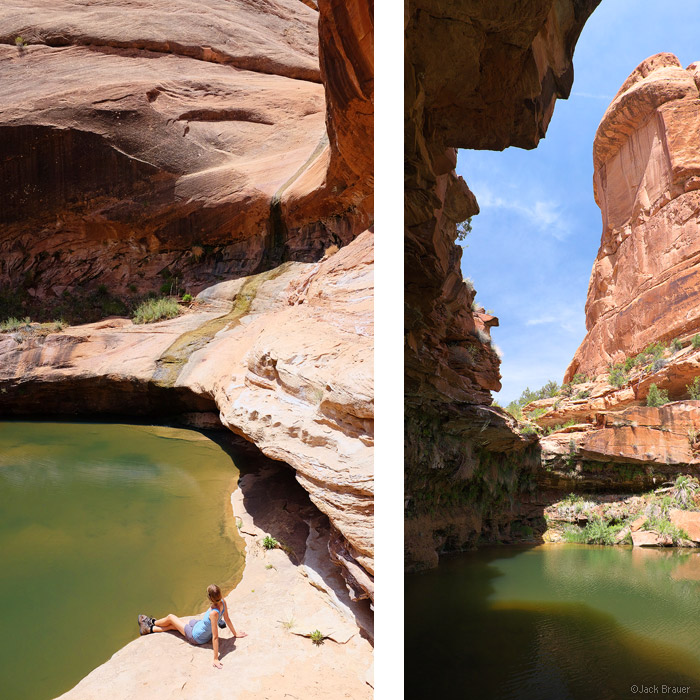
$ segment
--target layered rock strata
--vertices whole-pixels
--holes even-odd
[[[316,506],[329,517],[334,533],[332,555],[345,573],[355,598],[373,597],[373,236],[369,230],[343,249],[318,263],[287,263],[268,272],[215,285],[200,293],[192,310],[172,320],[139,326],[126,319],[112,319],[44,335],[25,330],[0,336],[0,415],[7,416],[125,414],[164,416],[218,410],[222,424],[255,444],[268,456],[291,465]]]
[[[684,474],[700,475],[700,402],[696,398],[696,378],[700,377],[700,348],[693,347],[692,338],[679,339],[678,348],[670,348],[654,362],[636,365],[621,386],[612,385],[607,374],[572,386],[561,396],[533,402],[524,408],[524,414],[544,429],[554,431],[539,439],[542,466],[537,479],[542,487],[568,491],[645,491]],[[659,406],[647,406],[651,385],[669,400]]]
[[[513,422],[499,410],[491,408],[491,391],[500,389],[499,360],[490,343],[489,328],[497,324],[496,318],[471,310],[474,291],[463,282],[460,266],[462,248],[456,245],[456,224],[479,212],[477,202],[464,180],[455,173],[457,147],[502,149],[511,145],[533,149],[544,135],[557,98],[567,98],[573,80],[572,57],[577,37],[598,0],[534,0],[518,4],[473,2],[458,6],[436,0],[419,0],[408,4],[405,19],[405,265],[406,533],[406,562],[409,569],[435,564],[438,550],[459,548],[478,539],[483,523],[504,523],[514,516],[502,503],[516,495],[524,501],[530,467],[526,449],[531,440],[520,435]],[[482,426],[491,434],[491,445],[483,443]],[[492,455],[500,467],[482,468]]]
[[[3,98],[0,115],[0,284],[35,295],[60,295],[67,287],[104,285],[122,293],[129,285],[141,293],[158,289],[164,272],[195,293],[216,281],[268,269],[288,259],[317,260],[329,245],[347,243],[370,225],[372,216],[372,20],[368,3],[320,2],[320,13],[296,0],[233,0],[110,3],[88,8],[71,0],[50,3],[37,0],[20,7],[12,4],[0,7],[0,80]],[[359,127],[355,134],[347,125],[355,120]]]
[[[629,76],[608,108],[598,128],[594,143],[594,193],[602,214],[603,228],[600,248],[592,272],[586,304],[586,335],[566,372],[565,382],[580,372],[594,377],[610,365],[656,341],[665,342],[700,330],[700,277],[698,270],[700,243],[698,216],[700,212],[700,161],[696,137],[700,127],[700,68],[696,62],[684,70],[675,56],[664,52],[646,59]]]

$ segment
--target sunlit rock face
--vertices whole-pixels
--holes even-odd
[[[340,3],[322,2],[320,12],[296,0],[208,0],[202,3],[189,0],[102,3],[92,6],[70,0],[0,6],[0,197],[0,286],[15,286],[36,295],[60,294],[66,286],[103,284],[117,292],[132,284],[140,292],[151,291],[157,274],[165,268],[194,292],[223,278],[260,271],[288,259],[311,261],[320,257],[329,245],[348,243],[372,222],[372,22],[366,2],[340,8]],[[346,123],[362,112],[360,133],[350,133]]]
[[[530,441],[519,434],[512,421],[497,408],[481,413],[473,408],[491,405],[490,392],[500,390],[499,358],[490,344],[489,330],[499,320],[471,307],[475,292],[464,283],[460,267],[462,249],[455,244],[457,223],[478,212],[478,203],[463,179],[455,174],[456,148],[502,149],[512,145],[533,149],[545,132],[557,98],[568,97],[573,78],[572,58],[575,43],[586,20],[597,4],[597,0],[534,0],[517,3],[474,1],[458,4],[435,0],[420,0],[408,4],[405,16],[406,55],[405,76],[405,258],[406,540],[406,559],[409,569],[436,563],[435,551],[458,548],[477,539],[485,521],[497,522],[494,537],[498,537],[503,525],[494,489],[484,488],[480,517],[463,517],[470,499],[459,501],[465,492],[480,493],[487,482],[478,468],[480,449],[493,449],[503,456],[496,471],[503,474],[509,495],[520,491],[516,453],[523,454]],[[494,448],[483,442],[487,429]]]
[[[596,200],[601,209],[603,225],[601,244],[592,272],[586,305],[586,336],[566,372],[566,381],[579,372],[592,376],[657,340],[668,341],[700,330],[700,275],[697,267],[700,248],[698,217],[700,210],[700,156],[697,139],[700,123],[700,68],[696,62],[684,69],[673,54],[663,53],[648,58],[633,71],[607,109],[594,140],[594,188]]]

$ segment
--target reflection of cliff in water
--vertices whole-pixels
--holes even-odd
[[[526,699],[575,699],[628,697],[631,685],[685,685],[697,688],[700,683],[700,584],[683,573],[700,571],[700,554],[633,548],[610,548],[573,545],[554,545],[539,547],[487,548],[474,552],[444,558],[437,570],[406,577],[406,629],[414,631],[407,635],[406,654],[413,662],[407,665],[406,687],[413,690],[407,697],[425,696]]]

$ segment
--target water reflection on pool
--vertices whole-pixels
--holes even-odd
[[[230,590],[240,579],[244,562],[243,545],[232,518],[230,496],[239,474],[229,455],[215,442],[198,432],[171,428],[130,425],[0,422],[0,618],[3,632],[0,636],[1,697],[45,700],[64,692],[138,634],[136,615],[141,612],[157,616],[173,611],[187,616],[205,608],[206,586],[213,581]]]
[[[437,570],[406,576],[406,697],[548,700],[633,697],[643,687],[657,686],[690,687],[684,697],[700,697],[700,554],[692,551],[576,545],[546,545],[532,548],[511,547],[489,548],[444,558]]]

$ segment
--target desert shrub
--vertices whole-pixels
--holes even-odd
[[[310,633],[310,638],[313,644],[320,647],[324,642],[325,637],[319,630],[315,630]]]
[[[151,323],[157,321],[176,317],[180,312],[180,308],[176,300],[168,298],[158,298],[154,299],[148,299],[140,304],[135,310],[133,318],[134,323],[139,324]]]
[[[12,317],[4,321],[0,322],[0,332],[13,332],[25,327],[26,327],[31,323],[31,319],[28,316],[21,320]]]
[[[470,291],[474,291],[474,284],[472,279],[468,277],[464,279],[464,283],[468,290]]]
[[[560,396],[569,397],[573,394],[573,387],[572,382],[568,383],[563,383],[559,391]]]
[[[583,399],[587,398],[591,395],[591,391],[589,390],[583,390],[579,392],[575,395],[576,400],[577,399]]]
[[[511,401],[505,408],[505,410],[518,420],[522,420],[523,418],[522,410],[522,406],[516,401]]]
[[[623,524],[613,525],[607,525],[600,516],[594,516],[583,529],[573,528],[564,531],[563,536],[566,542],[606,545],[614,545],[616,536],[622,528]]]
[[[665,346],[659,341],[650,344],[636,356],[636,360],[637,364],[642,364],[649,363],[661,358],[665,351]]]
[[[649,516],[642,526],[644,530],[653,531],[661,535],[667,535],[671,537],[673,544],[679,544],[681,540],[688,539],[687,533],[683,530],[675,526],[668,520],[661,516]]]
[[[696,400],[700,399],[700,377],[695,377],[694,381],[690,384],[685,386],[689,394],[691,399]]]
[[[571,492],[562,500],[562,504],[564,504],[568,506],[577,504],[578,503],[583,503],[584,500],[583,497]]]
[[[679,475],[676,480],[673,486],[672,495],[675,502],[680,508],[685,509],[693,508],[695,505],[693,497],[700,488],[700,484],[696,478],[688,475]]]
[[[671,351],[675,353],[680,351],[683,347],[681,342],[679,338],[675,338],[671,343],[669,347]]]
[[[697,334],[692,338],[691,343],[693,349],[697,349],[700,348],[700,334]]]
[[[628,372],[637,364],[637,360],[636,357],[628,357],[623,364],[623,367],[626,372]]]
[[[186,303],[187,303],[191,302],[193,298],[191,294],[187,293],[185,293],[182,298],[182,301]]]
[[[628,383],[629,377],[623,366],[615,365],[610,368],[608,379],[609,383],[618,389]]]
[[[531,390],[527,387],[521,394],[519,398],[509,403],[506,407],[506,411],[518,420],[523,420],[523,415],[522,410],[524,406],[534,401],[546,398],[551,398],[557,396],[561,389],[558,383],[554,380],[550,380],[541,388],[535,391]],[[546,409],[538,409],[539,412],[536,416],[531,414],[531,418],[539,417],[545,413]],[[523,432],[530,433],[535,432],[535,428],[533,427]]]
[[[457,233],[456,240],[460,242],[465,240],[470,232],[472,231],[472,225],[471,223],[472,217],[468,217],[467,219],[462,222],[458,223],[456,227]]]
[[[589,381],[589,379],[586,374],[582,373],[576,373],[572,379],[570,384],[580,384]]]
[[[656,359],[652,364],[651,369],[652,373],[655,373],[659,371],[669,363],[666,360],[662,359]]]
[[[661,406],[669,402],[668,392],[665,390],[659,390],[656,384],[651,384],[647,395],[646,406],[656,407]]]

